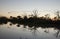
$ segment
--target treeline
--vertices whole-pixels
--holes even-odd
[[[10,26],[11,25],[14,24],[18,24],[18,28],[19,27],[21,27],[19,25],[24,25],[24,27],[29,26],[30,27],[34,27],[38,28],[39,27],[46,28],[53,27],[59,29],[60,29],[60,20],[56,20],[54,21],[50,19],[45,19],[47,18],[41,17],[39,18],[35,16],[28,18],[26,17],[28,16],[24,16],[22,19],[21,16],[14,17],[10,16],[10,18],[4,17],[0,17],[0,24],[8,24],[6,23],[11,22]]]

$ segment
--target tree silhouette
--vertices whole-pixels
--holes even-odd
[[[37,10],[33,10],[34,16],[34,17],[38,17],[37,16],[38,11]]]
[[[45,18],[49,19],[50,15],[51,14],[47,14],[46,13]]]
[[[60,12],[58,11],[56,11],[57,19],[59,19],[60,18],[59,14]]]
[[[10,20],[11,19],[14,17],[10,16]]]

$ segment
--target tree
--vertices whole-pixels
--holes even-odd
[[[58,20],[60,18],[59,14],[60,12],[58,11],[56,12],[57,18]]]
[[[38,11],[37,10],[33,10],[34,16],[34,17],[38,17],[37,16]]]
[[[10,16],[10,20],[11,19],[14,17]]]
[[[51,14],[46,14],[45,17],[49,19],[50,15]]]
[[[17,19],[21,19],[21,16],[17,16]]]

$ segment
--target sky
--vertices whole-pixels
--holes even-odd
[[[49,13],[53,12],[53,11],[60,10],[60,0],[0,0],[0,15],[7,15],[7,16],[10,15],[10,14],[7,14],[8,12],[11,12],[12,13],[12,12],[15,12],[13,13],[14,16],[14,13],[16,13],[15,15],[17,14],[18,15],[18,13],[16,13],[16,12],[19,12],[20,14],[22,14],[21,12],[23,11],[33,11],[34,9],[37,9],[39,11],[44,14],[48,12]],[[28,14],[29,14],[29,13]],[[12,15],[12,14],[11,14]]]

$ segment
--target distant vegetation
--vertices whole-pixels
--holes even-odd
[[[14,17],[10,16],[10,18],[4,17],[0,17],[0,24],[8,24],[6,23],[11,22],[10,26],[11,25],[14,24],[18,24],[17,27],[20,27],[20,25],[24,25],[25,28],[27,26],[32,28],[32,27],[36,28],[40,27],[45,28],[52,28],[50,27],[60,29],[60,20],[59,11],[56,12],[57,17],[55,17],[53,18],[58,20],[53,20],[49,18],[49,14],[46,14],[45,17],[37,17],[37,10],[35,10],[33,11],[34,15],[30,15],[32,16],[28,18],[29,17],[25,16],[23,18],[20,16]]]

